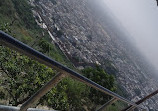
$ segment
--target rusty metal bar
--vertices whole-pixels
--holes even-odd
[[[0,111],[20,111],[20,107],[9,106],[1,105],[0,106]],[[28,108],[30,109],[27,109],[27,111],[57,111],[55,110],[44,110],[32,108]]]
[[[158,90],[155,91],[143,98],[136,102],[137,106],[138,105],[150,98],[155,95],[158,94]],[[135,108],[137,108],[131,105],[126,108],[121,111],[129,111]]]
[[[119,99],[113,98],[112,99],[99,108],[97,111],[105,111],[108,106],[109,106],[118,100]]]
[[[131,106],[130,108],[125,111],[134,111],[134,110],[136,107],[135,106]]]
[[[83,83],[84,83],[89,86],[94,88],[95,89],[99,90],[100,91],[113,97],[124,102],[133,106],[140,107],[142,109],[144,108],[140,106],[135,104],[136,103],[132,104],[134,103],[130,101],[115,93],[111,91],[96,83],[83,76],[79,75],[75,76],[77,75],[70,75],[70,77],[71,77]]]
[[[37,51],[34,49],[19,41],[7,34],[1,31],[0,32],[0,43],[4,45],[9,47],[10,48],[19,52],[26,55],[31,58],[38,61],[39,62],[44,64],[49,67],[53,68],[60,72],[61,70],[64,74],[68,74],[71,77],[76,79],[96,89],[101,91],[102,92],[111,96],[118,99],[119,100],[124,101],[124,102],[129,104],[133,106],[139,107],[143,109],[144,108],[126,99],[111,91],[96,83],[74,71],[69,68],[68,68],[54,60]]]
[[[20,111],[27,111],[27,109],[31,107],[43,96],[55,86],[63,79],[66,75],[62,73],[60,73],[55,76],[45,85],[31,97],[25,102],[23,103],[20,109]]]

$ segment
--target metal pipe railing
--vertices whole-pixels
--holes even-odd
[[[158,95],[158,90],[157,90],[153,92],[141,99],[134,104],[137,104],[138,105],[142,103],[148,99],[156,95],[157,93]],[[131,105],[126,108],[121,111],[127,111],[133,109],[137,108],[136,107]]]
[[[136,104],[135,103],[128,100],[111,91],[96,83],[74,71],[69,68],[68,68],[56,61],[39,52],[25,44],[21,42],[9,35],[1,31],[0,32],[0,43],[8,47],[21,53],[26,55],[31,58],[38,61],[39,62],[46,65],[47,66],[57,70],[58,71],[68,75],[73,78],[78,80],[98,90],[115,98],[133,106],[138,107],[143,109],[143,107]]]

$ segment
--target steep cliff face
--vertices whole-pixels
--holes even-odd
[[[148,63],[144,61],[145,59],[139,53],[135,47],[131,45],[127,38],[128,34],[126,31],[108,9],[105,4],[96,2],[95,0],[62,0],[58,1],[52,0],[39,0],[35,2],[33,0],[32,3],[38,7],[34,12],[35,16],[41,20],[37,22],[42,25],[45,24],[50,32],[52,37],[53,37],[52,41],[57,44],[69,59],[77,66],[83,66],[88,65],[99,64],[109,72],[115,74],[118,83],[121,84],[123,90],[129,94],[128,99],[135,99],[139,97],[141,98],[158,88],[156,80],[151,76],[153,73],[150,68]],[[150,104],[150,107],[158,108],[158,104],[151,99],[143,104]]]

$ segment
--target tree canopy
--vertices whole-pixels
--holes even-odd
[[[93,81],[106,88],[112,91],[115,91],[116,89],[114,76],[112,75],[107,74],[104,70],[105,69],[103,69],[98,66],[96,66],[96,68],[89,67],[84,69],[83,71],[82,69],[82,72],[84,75],[85,76]],[[110,98],[110,96],[108,96],[101,92],[92,88],[90,89],[89,98],[96,104],[102,104],[109,100]]]

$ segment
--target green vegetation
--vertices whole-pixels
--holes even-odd
[[[120,101],[118,101],[116,102],[110,106],[109,105],[106,109],[106,111],[120,111],[125,108],[125,105],[127,108],[127,104],[124,103]]]
[[[116,76],[116,75],[118,71],[115,67],[111,61],[106,59],[107,60],[104,60],[105,63],[103,65],[104,68],[108,74]]]
[[[26,28],[31,29],[37,29],[35,30],[39,29],[39,28],[36,23],[34,18],[33,18],[31,10],[33,7],[32,7],[28,4],[26,0],[12,0],[14,5],[14,7],[16,11],[17,12],[19,17],[21,20],[22,26],[23,24]]]
[[[54,76],[56,72],[49,68],[44,65],[40,64],[37,62],[32,60],[25,56],[19,54],[14,51],[11,50],[2,46],[0,48],[0,60],[1,62],[0,67],[2,76],[0,80],[1,85],[2,84],[1,88],[4,90],[0,90],[0,94],[1,94],[0,98],[5,100],[9,99],[9,103],[16,106],[23,103],[26,100],[39,89]],[[76,108],[73,110],[80,109],[81,109],[81,104],[80,100],[84,98],[87,92],[86,91],[86,86],[83,84],[75,81],[69,78],[66,78],[61,82],[40,100],[39,104],[45,105],[58,109],[62,110]]]
[[[98,66],[95,67],[97,68],[90,68],[92,67],[86,68],[83,70],[82,71],[85,76],[95,82],[99,84],[112,91],[115,91],[116,89],[115,85],[115,81],[114,76],[107,74],[103,69]],[[89,98],[95,103],[94,109],[96,109],[97,105],[103,104],[110,100],[111,98],[110,96],[106,95],[103,93],[99,91],[94,89],[95,88],[90,88]]]
[[[25,101],[40,88],[54,76],[58,72],[51,69],[42,64],[38,63],[39,62],[33,60],[10,49],[0,45],[0,100],[5,100],[9,102],[8,104],[11,104],[16,106],[23,103]],[[43,53],[68,67],[75,69],[72,65],[71,62],[66,59],[63,54],[55,45],[51,43],[51,39],[48,34],[46,30],[39,28],[35,21],[31,11],[32,7],[28,4],[27,0],[0,0],[0,29],[9,34],[15,37],[19,40],[25,43],[39,51]],[[102,104],[111,98],[110,97],[94,89],[89,87],[84,84],[67,77],[67,78],[63,79],[60,83],[42,98],[40,100],[38,104],[45,105],[57,110],[64,110],[79,111],[87,109],[94,110],[97,106]],[[103,86],[111,90],[112,91],[116,91],[115,80],[112,75],[107,74],[104,70],[97,66],[96,68],[87,68],[82,71],[85,76]],[[62,35],[63,33],[62,31],[58,31],[57,35]],[[52,2],[56,3],[54,0]]]

